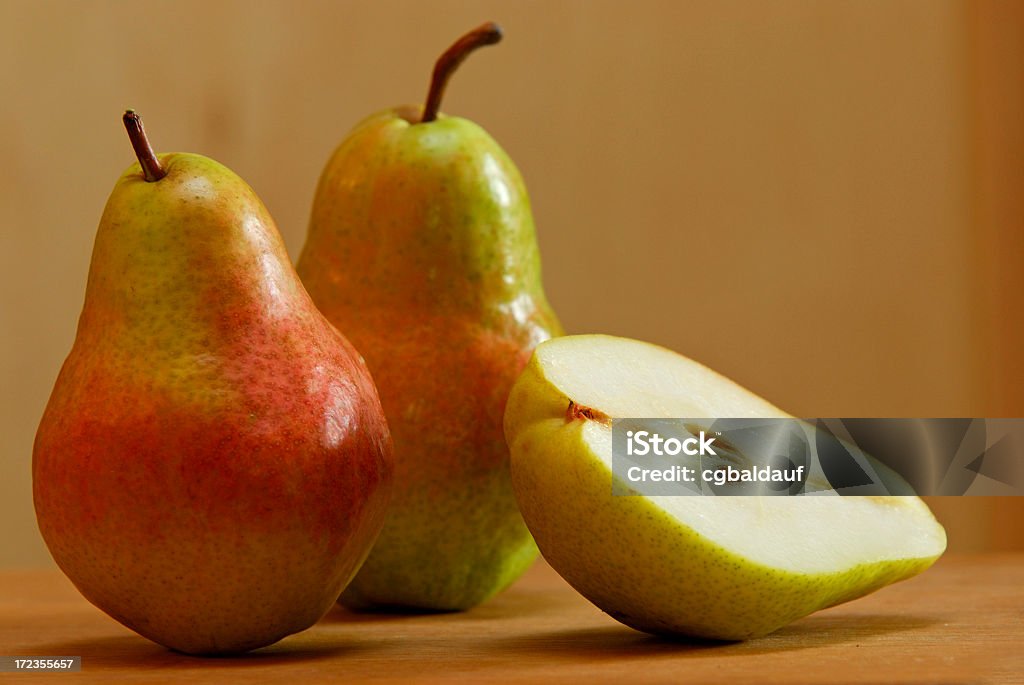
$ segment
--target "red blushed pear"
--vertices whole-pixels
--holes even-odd
[[[508,450],[501,430],[507,393],[536,344],[562,331],[544,296],[530,202],[522,178],[509,157],[483,129],[467,120],[437,113],[447,78],[472,50],[500,40],[498,26],[488,23],[460,38],[437,62],[425,108],[408,106],[382,111],[359,124],[337,149],[323,173],[314,200],[308,237],[297,268],[316,305],[359,347],[373,373],[395,442],[395,493],[381,536],[341,602],[354,608],[401,607],[430,610],[463,610],[482,602],[514,581],[536,559],[537,549],[519,513],[511,487]]]
[[[193,654],[237,653],[267,645],[316,623],[330,607],[361,565],[382,525],[392,478],[392,443],[375,388],[361,356],[315,308],[291,266],[275,224],[254,191],[228,168],[195,154],[154,154],[133,111],[124,118],[139,159],[118,180],[99,223],[77,337],[57,380],[36,436],[33,464],[34,499],[40,530],[56,562],[88,600],[128,627],[169,648]]]

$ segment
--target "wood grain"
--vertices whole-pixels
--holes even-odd
[[[483,606],[467,613],[417,616],[354,615],[337,608],[311,629],[245,657],[209,659],[175,655],[127,630],[84,601],[66,579],[54,570],[0,573],[0,653],[11,655],[82,655],[83,671],[75,676],[2,674],[1,682],[150,683],[288,683],[336,680],[347,682],[652,682],[788,684],[839,683],[1024,683],[1024,555],[948,556],[921,576],[849,604],[815,614],[762,639],[744,643],[673,642],[638,633],[611,620],[573,591],[545,563],[538,564],[513,588]]]
[[[1024,393],[1020,387],[1024,376],[1024,357],[1020,353],[1024,340],[1024,239],[1024,195],[1020,192],[1024,179],[1024,92],[1020,85],[1024,69],[1024,3],[995,0],[977,0],[967,5],[970,30],[972,174],[974,260],[980,333],[984,336],[986,416],[1024,416]],[[1024,528],[1016,527],[1016,543],[1024,541]]]

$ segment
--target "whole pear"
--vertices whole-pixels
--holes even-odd
[[[34,500],[40,530],[56,562],[88,600],[128,627],[168,648],[195,654],[235,653],[262,647],[311,626],[329,609],[365,557],[382,524],[392,476],[391,440],[371,377],[359,354],[315,308],[292,268],[274,222],[253,190],[229,169],[203,156],[179,153],[154,155],[133,112],[124,117],[140,160],[118,179],[99,224],[75,343],[60,372],[36,436],[33,463]]]
[[[614,494],[613,484],[626,490],[632,486],[612,473],[612,420],[624,418],[792,418],[772,404],[696,362],[661,347],[634,340],[598,335],[566,336],[540,344],[509,396],[504,425],[512,453],[512,478],[518,502],[546,560],[571,585],[609,615],[638,630],[659,634],[733,640],[760,637],[812,612],[856,598],[926,570],[944,552],[947,536],[924,502],[915,496],[651,496]]]
[[[480,603],[510,584],[535,560],[537,550],[515,504],[501,422],[508,391],[537,343],[562,331],[543,293],[539,258],[528,194],[519,172],[504,151],[483,129],[468,120],[436,114],[441,93],[452,70],[473,48],[499,40],[501,33],[488,23],[460,39],[437,61],[426,107],[401,107],[380,112],[359,124],[334,153],[322,174],[313,205],[308,238],[297,269],[318,308],[347,334],[364,355],[375,379],[394,439],[396,463],[395,492],[383,530],[368,559],[340,600],[351,608],[404,607],[425,610],[462,610]]]

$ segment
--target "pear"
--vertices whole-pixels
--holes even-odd
[[[74,344],[61,370],[36,435],[33,463],[34,500],[40,530],[56,562],[87,599],[129,628],[171,649],[194,654],[235,653],[262,647],[310,626],[328,611],[367,554],[384,520],[393,468],[389,432],[371,377],[358,353],[315,308],[291,266],[275,224],[254,191],[226,167],[197,154],[153,154],[137,116],[129,110],[124,119],[140,160],[118,179],[98,226],[83,308]]]
[[[359,123],[335,151],[322,174],[313,204],[309,232],[297,269],[315,303],[362,351],[376,382],[395,442],[395,492],[382,533],[366,562],[340,600],[350,608],[367,609],[386,607],[422,610],[462,610],[479,604],[513,582],[535,559],[538,553],[514,501],[501,422],[508,392],[536,344],[562,331],[545,298],[529,199],[522,178],[505,152],[482,128],[465,119],[437,114],[437,106],[450,73],[473,48],[496,42],[502,34],[494,24],[485,24],[457,41],[437,62],[425,108],[406,106],[382,111]]]
[[[621,623],[649,633],[732,640],[760,637],[816,610],[847,601],[925,570],[942,554],[946,541],[944,531],[918,497],[797,496],[613,496],[613,479],[610,418],[760,418],[789,416],[768,402],[705,367],[669,350],[639,341],[599,335],[567,336],[540,344],[509,395],[505,420],[513,483],[520,509],[546,560],[579,592]]]

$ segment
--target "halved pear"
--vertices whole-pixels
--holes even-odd
[[[611,418],[739,418],[790,417],[785,412],[706,367],[666,349],[638,341],[600,335],[559,337],[540,344],[510,393],[505,416],[505,432],[510,447],[513,486],[522,514],[547,562],[577,590],[609,615],[636,629],[652,633],[734,640],[760,637],[817,610],[850,600],[926,570],[946,549],[945,531],[918,497],[613,496]]]

